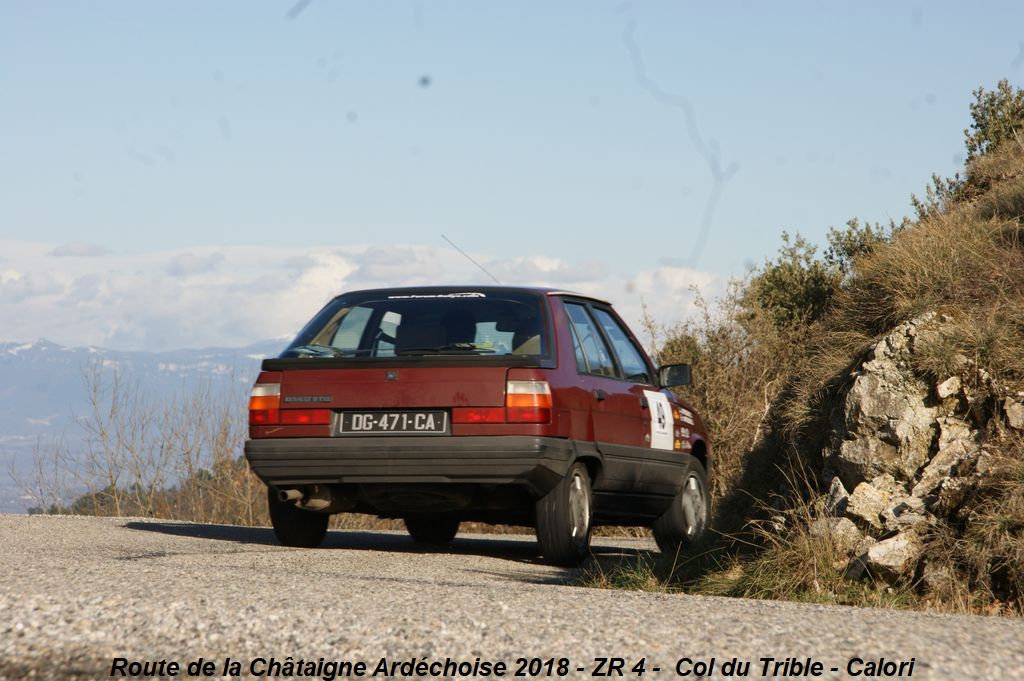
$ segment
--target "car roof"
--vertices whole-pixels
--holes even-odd
[[[521,292],[554,296],[568,296],[580,298],[611,305],[608,301],[582,293],[548,287],[473,285],[443,285],[437,286],[386,287],[348,291],[340,295],[348,295],[387,292],[391,294],[408,295],[417,295],[478,292],[482,293]]]

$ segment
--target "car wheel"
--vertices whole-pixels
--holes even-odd
[[[292,503],[279,500],[277,496],[278,489],[268,486],[268,499],[269,513],[274,532],[276,536],[282,545],[294,547],[311,548],[319,546],[325,537],[330,516],[326,513],[311,512],[299,508]]]
[[[536,503],[536,531],[542,554],[546,560],[558,565],[573,567],[583,561],[589,553],[591,530],[591,493],[590,480],[586,467],[577,461],[569,470],[566,476],[545,496]]]
[[[458,518],[449,514],[431,513],[412,515],[402,518],[409,534],[414,541],[418,543],[436,545],[444,545],[450,543],[456,535],[460,526],[460,522]]]
[[[655,521],[652,527],[654,536],[661,553],[673,554],[690,547],[705,533],[710,513],[710,500],[705,469],[699,461],[692,459],[686,470],[682,487],[673,500],[669,509]]]

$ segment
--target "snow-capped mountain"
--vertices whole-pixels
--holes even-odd
[[[25,476],[35,445],[63,435],[70,444],[83,435],[74,418],[88,414],[89,400],[86,376],[97,369],[110,376],[116,371],[121,380],[136,382],[140,390],[151,395],[178,393],[204,381],[215,390],[238,390],[242,396],[256,378],[262,358],[276,356],[287,343],[284,338],[263,341],[241,348],[212,348],[154,352],[118,351],[95,347],[69,347],[43,340],[30,343],[0,342],[0,463]],[[24,511],[26,503],[4,466],[0,466],[0,512]]]

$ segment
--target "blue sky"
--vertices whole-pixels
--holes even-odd
[[[7,2],[0,11],[0,307],[8,321],[0,339],[135,346],[235,344],[292,332],[332,293],[350,286],[478,280],[479,274],[441,239],[442,232],[510,283],[573,285],[609,297],[636,318],[642,298],[666,324],[688,314],[693,284],[710,294],[774,252],[784,228],[821,242],[828,228],[852,217],[885,221],[909,214],[909,194],[922,191],[932,173],[951,174],[960,168],[972,90],[1008,78],[1018,87],[1024,80],[1024,6],[1019,3],[938,3],[424,2],[286,2],[81,3]],[[705,218],[715,184],[707,155],[732,172],[720,185],[712,219]],[[185,324],[199,313],[213,315],[209,324]],[[688,128],[685,105],[690,105],[699,136]]]

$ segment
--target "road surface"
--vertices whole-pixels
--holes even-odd
[[[483,678],[483,671],[513,679],[517,670],[528,678],[591,677],[610,671],[615,679],[725,678],[726,664],[750,662],[747,678],[803,678],[1024,679],[1024,620],[954,616],[789,603],[593,589],[571,586],[578,573],[540,564],[532,537],[486,536],[460,537],[448,550],[422,550],[401,534],[332,531],[317,551],[278,547],[270,530],[135,519],[0,515],[0,678],[89,679],[157,671],[169,678],[345,678],[338,670],[368,678],[444,678]],[[606,558],[651,548],[641,540],[600,540],[595,551]],[[870,677],[872,665],[893,675]],[[623,658],[621,664],[597,658]]]

